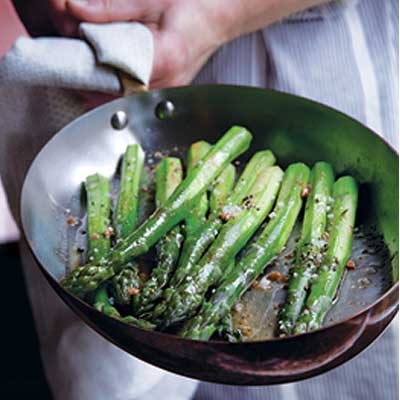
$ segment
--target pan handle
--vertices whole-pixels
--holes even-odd
[[[149,91],[148,87],[141,82],[130,76],[124,72],[122,71],[118,71],[117,73],[121,84],[122,90],[122,96],[125,97],[138,93],[145,92]]]

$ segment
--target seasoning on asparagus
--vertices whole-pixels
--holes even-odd
[[[265,268],[283,249],[291,233],[301,209],[302,203],[301,191],[306,186],[309,176],[309,168],[300,162],[289,166],[285,172],[277,202],[272,213],[269,221],[257,240],[249,245],[240,259],[230,274],[226,276],[218,286],[210,299],[204,302],[197,316],[188,322],[181,333],[182,337],[201,340],[208,340],[218,328],[220,322],[230,312],[232,307],[240,297],[244,294]]]
[[[235,183],[236,173],[235,167],[230,163],[224,170],[217,178],[214,182],[210,191],[209,202],[210,212],[212,213],[222,208],[226,203],[226,201],[231,193]]]
[[[215,239],[224,221],[220,216],[228,215],[233,217],[243,199],[249,192],[256,179],[258,173],[263,171],[274,164],[276,160],[272,152],[267,150],[256,153],[247,164],[236,185],[233,193],[222,207],[216,208],[213,204],[213,211],[209,218],[199,231],[187,239],[184,244],[178,266],[171,280],[169,287],[171,292],[182,282],[194,264],[198,262],[201,257],[209,246]],[[219,186],[219,192],[227,192],[228,187],[223,189]]]
[[[242,127],[234,126],[216,143],[201,163],[196,166],[167,201],[164,206],[157,209],[150,218],[124,239],[113,249],[105,265],[99,265],[91,264],[76,268],[68,275],[62,279],[61,284],[72,293],[79,297],[83,297],[86,293],[95,289],[103,282],[124,268],[129,260],[146,252],[164,235],[177,224],[182,221],[201,195],[230,162],[247,150],[250,144],[252,137],[249,131]]]
[[[95,292],[94,301],[93,306],[98,310],[109,316],[117,319],[128,324],[147,330],[155,330],[155,325],[145,320],[139,319],[132,316],[128,316],[122,317],[116,308],[111,305],[107,290],[105,285],[101,285]]]
[[[219,323],[214,335],[218,339],[224,340],[233,343],[243,342],[243,335],[240,329],[234,327],[233,322],[232,313],[228,313]],[[235,265],[235,260],[232,260],[228,265],[225,271],[224,270],[224,275],[227,276],[234,269]]]
[[[87,177],[85,181],[85,185],[87,200],[87,226],[88,248],[87,258],[88,262],[95,264],[103,264],[105,261],[110,249],[110,237],[107,233],[110,228],[110,183],[109,179],[99,174],[94,174]]]
[[[138,210],[139,190],[144,162],[144,152],[139,144],[135,144],[128,146],[123,157],[122,164],[120,186],[116,207],[113,214],[113,224],[116,232],[117,242],[128,235],[135,229],[138,218]],[[139,289],[141,284],[141,280],[138,274],[138,269],[136,264],[128,263],[126,268],[115,275],[112,280],[110,289],[114,297],[115,303],[121,305],[129,305],[132,297]]]
[[[117,239],[126,237],[129,234],[135,229],[137,223],[138,211],[138,200],[140,183],[144,162],[144,152],[139,144],[128,145],[123,158],[121,172],[120,188],[116,205],[113,217],[114,228],[116,233]]]
[[[316,279],[313,283],[304,308],[295,326],[294,333],[298,334],[307,332],[318,328],[322,326],[325,316],[332,306],[345,270],[346,263],[351,254],[353,231],[355,221],[358,198],[358,189],[355,180],[349,176],[338,178],[333,187],[333,210],[331,214],[328,214],[328,229],[329,235],[327,252],[324,257]]]
[[[171,298],[176,289],[184,280],[193,266],[198,262],[207,249],[216,238],[224,222],[231,217],[233,217],[235,212],[240,211],[239,205],[248,194],[251,187],[254,183],[259,173],[264,173],[265,169],[273,165],[276,160],[272,152],[268,150],[256,152],[245,167],[237,182],[233,192],[227,199],[225,204],[219,208],[213,208],[212,212],[207,221],[197,232],[185,240],[177,268],[169,283],[163,294],[164,301],[157,305],[153,313],[153,319],[158,319],[167,307],[166,304]],[[220,193],[228,190],[220,188]]]
[[[109,217],[110,213],[110,183],[108,178],[98,174],[94,174],[87,177],[85,181],[85,186],[87,202],[87,247],[88,249],[86,262],[103,263],[108,256],[110,249],[110,236],[104,234],[109,227],[110,223]],[[119,316],[119,312],[109,304],[107,292],[104,286],[100,286],[95,294],[94,299],[94,306],[101,311],[103,311],[111,316]]]
[[[321,263],[322,259],[322,255],[326,248],[327,242],[327,234],[326,229],[327,215],[330,211],[331,207],[331,197],[334,180],[334,176],[332,168],[329,163],[321,162],[317,162],[313,168],[310,175],[310,185],[306,186],[311,190],[307,198],[300,240],[297,247],[295,265],[291,273],[291,277],[286,301],[281,311],[279,319],[279,333],[285,335],[290,335],[299,316],[305,301],[311,280]]]
[[[94,174],[87,177],[85,181],[85,185],[87,201],[87,247],[88,249],[86,263],[98,263],[100,266],[96,268],[96,273],[104,281],[111,277],[107,267],[100,265],[106,262],[110,249],[110,235],[105,233],[109,231],[110,219],[109,221],[110,209],[110,184],[109,179],[98,174]],[[96,303],[105,299],[106,295],[108,303],[108,295],[101,286],[94,295]],[[115,312],[106,306],[103,308],[112,315]]]
[[[96,291],[94,297],[93,305],[97,310],[102,312],[107,315],[112,317],[119,318],[121,317],[121,315],[116,308],[111,305],[107,291],[106,284],[102,284]]]
[[[188,214],[185,220],[185,232],[187,237],[191,236],[201,225],[205,220],[206,215],[208,210],[208,201],[207,194],[205,191],[200,197],[197,203]],[[207,154],[210,150],[212,146],[208,142],[204,141],[198,141],[191,145],[188,151],[186,167],[186,173],[189,174],[193,169]]]
[[[216,333],[219,339],[225,340],[231,343],[238,343],[243,341],[243,335],[240,329],[234,327],[233,324],[232,317],[231,313],[227,313],[229,314],[224,318],[223,318],[218,327],[216,330]]]
[[[127,267],[118,273],[112,278],[111,285],[110,289],[113,296],[116,304],[121,305],[128,305],[131,303],[131,299],[139,293],[140,289],[142,283],[138,273],[138,265],[134,262],[127,263]]]
[[[140,315],[153,309],[156,300],[161,297],[163,289],[168,282],[178,260],[182,238],[181,230],[178,224],[165,236],[156,244],[157,262],[156,267],[152,270],[150,278],[145,282],[140,294],[134,297],[134,308],[136,315]],[[169,157],[163,159],[157,167],[156,172],[156,206],[160,207],[164,204],[181,182],[183,173],[181,163],[178,158]]]
[[[110,250],[110,236],[104,233],[109,228],[110,200],[110,188],[109,179],[97,174],[86,177],[85,185],[87,196],[87,242],[88,248],[87,261],[93,261],[101,263],[107,258]],[[154,325],[129,316],[123,318],[116,308],[111,305],[108,295],[106,287],[102,284],[94,294],[94,307],[108,315],[130,324],[146,329],[154,329]]]
[[[198,263],[190,271],[183,282],[172,295],[166,309],[162,315],[160,325],[163,328],[193,316],[208,289],[219,281],[223,275],[225,269],[230,262],[246,244],[270,212],[278,192],[283,173],[278,166],[268,168],[264,174],[259,174],[248,196],[242,204],[240,213],[225,224],[216,239]]]

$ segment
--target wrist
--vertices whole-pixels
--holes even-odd
[[[244,21],[247,19],[242,0],[217,1],[213,0],[205,0],[204,3],[206,12],[205,13],[209,19],[209,24],[214,34],[214,40],[218,48],[224,44],[245,33],[243,29]]]

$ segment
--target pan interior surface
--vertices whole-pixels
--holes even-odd
[[[355,314],[382,296],[392,283],[390,254],[381,234],[375,228],[356,225],[351,259],[356,263],[356,269],[346,271],[340,289],[338,298],[325,321],[325,326],[345,319]],[[302,221],[300,217],[290,238],[282,253],[264,272],[243,297],[233,308],[232,313],[234,325],[241,329],[245,341],[258,340],[267,340],[276,336],[278,321],[278,313],[286,297],[287,284],[283,282],[272,281],[268,279],[269,272],[276,271],[286,278],[290,277],[290,269],[294,264],[296,243],[300,235]],[[187,148],[174,146],[170,146],[154,151],[148,151],[146,157],[146,164],[142,176],[141,189],[139,198],[140,206],[139,222],[144,221],[154,210],[154,168],[163,157],[169,156],[178,157],[184,162]],[[82,210],[80,216],[73,215],[74,225],[67,227],[68,247],[68,257],[67,268],[71,269],[85,262],[87,246],[86,221],[84,192],[82,189],[82,195],[71,202],[80,201],[79,205],[71,204],[71,208],[78,208]],[[139,264],[142,271],[147,274],[151,271],[155,254],[151,252],[140,258]],[[114,205],[119,187],[119,173],[117,169],[112,178],[112,196]],[[236,170],[241,171],[240,164]]]
[[[337,176],[351,173],[360,184],[360,198],[357,222],[360,230],[355,239],[353,248],[357,266],[356,270],[348,272],[341,288],[341,296],[327,319],[329,323],[347,318],[376,300],[398,279],[398,157],[392,149],[368,129],[345,115],[319,104],[297,97],[277,92],[240,87],[218,86],[205,86],[173,89],[153,92],[115,101],[97,109],[67,126],[44,147],[30,168],[23,188],[21,214],[26,237],[36,257],[54,279],[58,280],[64,275],[66,266],[79,262],[76,239],[77,229],[71,229],[67,223],[68,216],[72,215],[83,221],[85,211],[82,195],[82,183],[87,175],[97,172],[112,177],[119,159],[128,144],[139,142],[151,158],[158,151],[180,154],[193,142],[202,139],[212,142],[233,124],[246,126],[255,136],[247,156],[260,149],[269,148],[275,153],[279,164],[285,167],[291,162],[302,161],[311,166],[322,159],[331,163]],[[274,284],[265,290],[255,287],[248,292],[234,313],[236,323],[240,326],[249,326],[249,339],[268,339],[272,334],[277,308],[283,297],[281,286]],[[291,262],[288,256],[294,246],[289,244],[285,252],[268,271],[279,270],[286,274]],[[117,111],[125,112],[129,119],[128,125],[120,130],[114,129],[109,121]],[[158,118],[156,111],[167,100],[173,104],[173,112],[164,118]]]
[[[354,236],[351,260],[355,262],[356,266],[355,270],[346,270],[340,287],[336,302],[325,318],[324,326],[344,320],[357,313],[380,298],[392,285],[391,267],[389,253],[383,241],[382,235],[372,229],[361,226],[356,228]],[[265,271],[240,301],[235,304],[232,312],[234,325],[241,329],[245,340],[266,340],[276,337],[278,324],[279,312],[286,298],[287,284],[268,280],[268,274],[272,271],[278,271],[285,277],[290,277],[289,272],[294,263],[294,254],[296,246],[296,240],[299,236],[301,225],[298,223],[285,249],[277,259]]]

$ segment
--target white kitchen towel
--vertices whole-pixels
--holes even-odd
[[[120,22],[103,24],[81,23],[80,28],[82,39],[75,39],[54,37],[48,38],[30,38],[22,37],[18,39],[13,47],[0,62],[0,85],[10,84],[28,86],[45,86],[72,89],[100,91],[117,95],[123,91],[119,77],[119,73],[124,73],[147,86],[149,82],[153,63],[153,41],[152,34],[148,28],[142,24],[133,22],[125,23]]]

